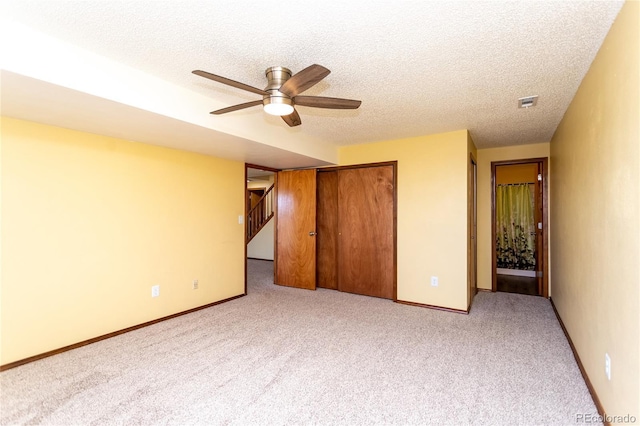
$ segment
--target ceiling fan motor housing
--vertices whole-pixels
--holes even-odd
[[[270,108],[274,108],[278,111],[278,108],[285,108],[284,111],[290,111],[289,113],[293,111],[293,103],[290,97],[280,92],[279,89],[292,75],[292,71],[284,67],[270,67],[265,72],[268,81],[268,85],[265,89],[270,95],[263,95],[263,104],[266,108],[265,109],[268,113]],[[290,106],[290,108],[284,107],[284,105]],[[271,107],[267,107],[270,105],[274,105]],[[275,115],[282,115],[278,113]]]
[[[271,67],[266,69],[265,73],[268,81],[268,85],[265,89],[266,91],[273,90],[277,90],[292,76],[292,72],[288,68],[282,67]]]

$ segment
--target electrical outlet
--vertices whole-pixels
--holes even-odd
[[[151,289],[151,297],[159,297],[160,293],[160,286],[158,285],[153,285]]]
[[[194,281],[193,279],[192,286],[193,290],[197,290],[198,288],[199,281],[196,278]]]
[[[436,276],[432,276],[431,279],[431,286],[437,287],[438,285],[438,277]]]
[[[609,355],[607,354],[609,353],[605,353],[605,373],[608,380],[611,380],[611,360]]]

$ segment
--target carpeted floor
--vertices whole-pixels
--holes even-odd
[[[285,424],[392,424],[575,425],[576,414],[597,412],[548,299],[507,293],[478,293],[469,316],[397,304],[390,301],[327,290],[307,291],[272,285],[272,262],[249,261],[249,294],[245,297],[0,373],[0,424],[96,425]]]

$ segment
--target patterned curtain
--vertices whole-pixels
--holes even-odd
[[[533,194],[529,184],[518,184],[514,185],[498,185],[496,193],[496,231],[497,267],[501,268],[525,270],[535,270],[535,236],[534,203]]]

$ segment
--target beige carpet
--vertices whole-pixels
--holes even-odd
[[[391,301],[325,290],[311,291],[273,286],[271,261],[250,261],[249,296],[0,373],[1,424],[97,425],[206,424],[395,424],[572,425],[578,413],[597,413],[549,301],[539,297],[502,293],[478,293],[470,316],[395,304]]]

